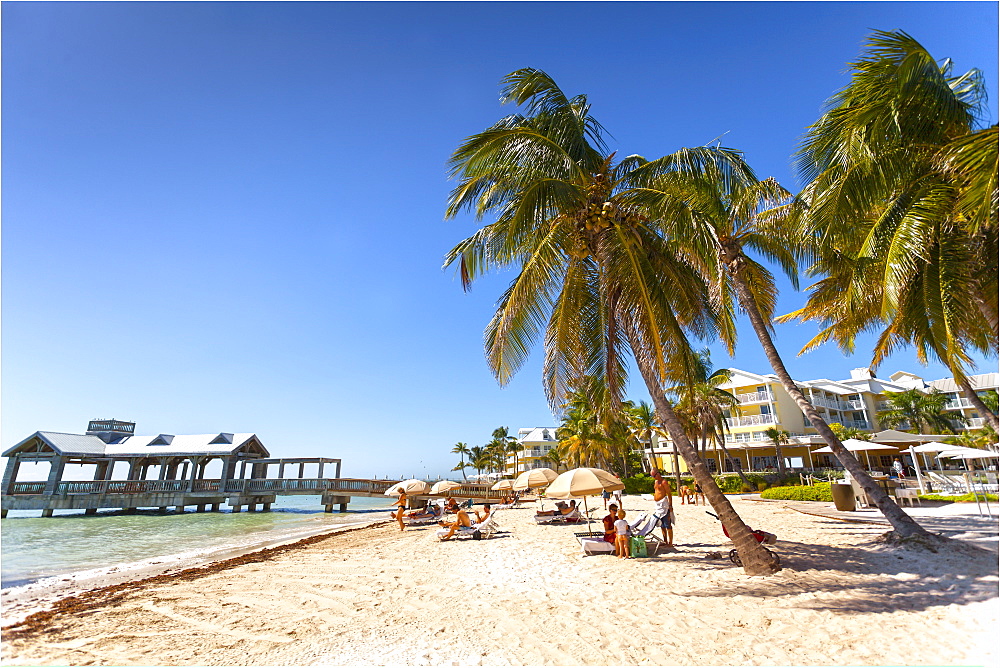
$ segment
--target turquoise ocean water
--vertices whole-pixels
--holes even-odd
[[[310,535],[326,527],[387,518],[391,499],[354,497],[346,513],[324,513],[318,496],[278,496],[271,512],[171,513],[161,515],[153,511],[140,511],[132,516],[106,510],[92,516],[85,516],[82,511],[56,511],[52,518],[39,518],[40,511],[12,511],[0,524],[2,563],[2,588],[21,586],[45,578],[94,569],[121,567],[165,557],[200,556]]]

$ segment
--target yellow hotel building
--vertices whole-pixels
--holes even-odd
[[[733,457],[738,457],[744,470],[764,471],[778,468],[774,446],[764,433],[769,427],[789,432],[789,443],[781,448],[786,467],[791,469],[839,467],[833,455],[812,455],[811,450],[824,443],[774,374],[759,374],[732,368],[731,382],[718,386],[736,396],[740,404],[726,416],[726,448]],[[966,419],[965,428],[974,429],[982,426],[982,418],[975,414],[968,399],[961,396],[952,378],[925,382],[920,376],[902,371],[892,374],[888,380],[875,378],[868,368],[852,369],[850,379],[836,381],[825,379],[796,382],[827,422],[872,432],[884,429],[877,421],[876,413],[884,408],[884,391],[899,392],[914,388],[927,392],[934,389],[952,394],[946,409],[961,413]],[[655,439],[652,453],[662,470],[673,471],[673,449],[669,439]],[[705,460],[714,472],[735,470],[731,462],[726,462],[721,449],[710,446]],[[970,376],[973,387],[980,393],[997,388],[998,373]],[[889,468],[892,457],[871,454],[871,468]],[[681,458],[681,471],[687,470]]]

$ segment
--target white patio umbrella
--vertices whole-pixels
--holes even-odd
[[[457,482],[446,480],[436,482],[431,488],[429,493],[434,494],[440,494],[448,492],[455,489],[461,488],[462,484]]]
[[[889,450],[898,451],[898,447],[866,441],[858,439],[845,439],[842,443],[846,449],[852,452],[856,452],[880,450]],[[833,453],[833,450],[828,446],[812,451],[814,453]],[[871,468],[870,460],[868,460],[868,468]]]
[[[921,494],[925,493],[924,481],[917,455],[919,453],[925,455],[929,453],[936,453],[955,448],[955,446],[936,441],[932,441],[916,445],[912,445],[907,449],[912,459],[917,477],[918,487]]]
[[[428,487],[426,482],[418,479],[410,479],[394,484],[383,493],[387,496],[399,496],[402,491],[409,495],[414,494],[423,494],[427,492]]]
[[[546,490],[546,497],[564,499],[582,496],[588,521],[588,534],[590,531],[590,520],[586,497],[599,494],[603,491],[615,491],[625,489],[622,481],[612,474],[601,469],[591,468],[577,468],[558,475]]]
[[[991,459],[1000,458],[1000,453],[972,448],[963,448],[963,452],[956,452],[950,451],[942,452],[940,456],[953,459],[961,459],[965,460],[974,459]]]

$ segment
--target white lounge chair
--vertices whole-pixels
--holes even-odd
[[[475,538],[478,531],[479,538],[487,539],[500,530],[495,518],[496,513],[496,509],[491,509],[490,515],[482,522],[466,527],[461,527],[454,533],[453,538]],[[450,532],[450,528],[442,528],[437,531],[437,535],[439,539],[443,539]]]
[[[574,524],[586,521],[586,519],[580,512],[578,506],[565,515],[540,515],[536,514],[534,518],[537,524]]]
[[[658,519],[655,515],[651,515],[647,513],[641,513],[630,525],[631,536],[640,536],[644,538],[647,546],[647,554],[654,557],[662,546],[666,545],[661,537],[657,536],[655,532],[659,527]]]

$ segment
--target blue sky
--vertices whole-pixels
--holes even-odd
[[[529,66],[547,70],[567,93],[586,93],[618,152],[654,157],[724,135],[723,144],[744,150],[757,172],[798,189],[789,158],[805,126],[816,120],[825,99],[846,82],[846,71],[871,29],[905,29],[939,58],[952,57],[958,70],[983,68],[991,96],[997,92],[997,4],[950,2],[892,3],[36,3],[2,3],[3,146],[2,311],[2,446],[6,448],[36,430],[80,432],[92,417],[135,419],[140,433],[257,432],[273,454],[342,456],[347,476],[445,474],[454,462],[448,451],[458,440],[482,445],[494,428],[553,425],[541,388],[538,353],[507,388],[498,388],[482,357],[482,331],[509,276],[489,277],[467,295],[440,262],[446,251],[476,228],[472,219],[442,220],[449,184],[444,163],[461,140],[511,111],[498,105],[498,81],[513,69]],[[816,326],[787,324],[776,331],[793,376],[842,378],[869,361],[866,350],[848,359],[832,347],[794,358]],[[715,351],[715,365],[770,371],[747,325],[734,361]],[[948,374],[939,364],[921,370],[909,349],[882,364],[880,375],[907,368],[934,379]],[[783,284],[779,313],[798,308],[804,298]]]

